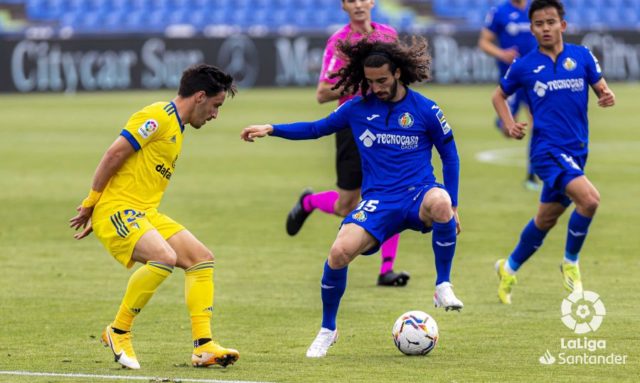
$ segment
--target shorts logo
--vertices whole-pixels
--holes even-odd
[[[367,217],[366,213],[363,211],[358,211],[358,212],[353,214],[352,217],[353,219],[357,221],[362,222],[366,221]]]
[[[568,71],[573,71],[577,66],[577,64],[575,60],[569,57],[563,61],[563,67]]]
[[[564,154],[566,153],[561,153],[561,156],[565,162],[566,162],[573,168],[577,170],[581,170],[580,166],[579,166],[571,156]]]
[[[154,119],[150,119],[148,120],[142,124],[138,130],[138,132],[142,138],[146,139],[156,131],[159,125],[158,125],[157,121],[153,120]]]
[[[399,125],[404,128],[409,128],[414,125],[414,120],[413,116],[410,113],[406,112],[399,117],[398,122]]]

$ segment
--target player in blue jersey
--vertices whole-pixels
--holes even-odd
[[[486,17],[485,26],[481,31],[478,43],[479,48],[486,53],[496,58],[501,79],[506,72],[509,66],[514,59],[525,55],[537,47],[536,41],[530,30],[529,18],[527,14],[528,0],[508,0],[500,5],[491,9]],[[516,119],[520,106],[526,106],[529,123],[532,122],[523,90],[517,90],[508,99],[509,106],[512,114]],[[532,190],[539,190],[540,186],[537,182],[535,175],[529,163],[527,163],[527,173],[525,181],[525,188]],[[499,117],[496,122],[499,129],[506,135],[504,127]]]
[[[578,256],[588,232],[589,226],[599,205],[600,194],[584,173],[589,144],[587,111],[589,86],[596,92],[599,107],[609,107],[615,105],[615,97],[603,77],[597,60],[587,47],[563,43],[563,33],[566,29],[563,4],[556,0],[534,0],[530,7],[531,30],[538,42],[539,48],[513,62],[493,96],[493,104],[510,137],[521,139],[525,135],[526,123],[515,122],[506,102],[507,97],[519,89],[524,90],[533,114],[535,125],[532,137],[530,159],[533,170],[544,181],[537,214],[526,226],[521,234],[519,242],[509,258],[497,261],[496,267],[500,280],[498,292],[501,303],[510,304],[512,285],[516,283],[515,273],[528,258],[541,246],[545,236],[572,202],[577,205],[569,220],[564,259],[561,266],[565,286],[570,292],[583,290],[578,263]]]
[[[336,320],[339,303],[346,287],[348,265],[360,254],[368,255],[376,252],[380,244],[395,234],[407,229],[432,233],[432,247],[434,251],[437,275],[434,299],[435,306],[459,311],[464,305],[454,294],[450,280],[450,272],[456,245],[456,236],[460,229],[457,218],[459,167],[459,160],[452,130],[442,111],[435,102],[408,88],[408,84],[429,79],[431,58],[428,53],[426,39],[415,37],[408,42],[374,42],[364,39],[356,43],[344,41],[338,45],[348,64],[338,71],[339,80],[334,87],[344,89],[345,94],[363,94],[346,102],[327,117],[318,121],[271,125],[252,125],[242,131],[241,138],[248,141],[269,135],[295,140],[313,139],[350,128],[360,151],[363,172],[362,201],[343,221],[324,268],[321,286],[323,309],[322,327],[307,352],[307,357],[324,357],[328,349],[337,339]],[[432,150],[434,145],[442,160],[444,185],[437,183],[431,162]]]

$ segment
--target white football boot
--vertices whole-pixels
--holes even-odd
[[[319,332],[314,340],[306,352],[306,356],[309,358],[318,358],[325,357],[330,346],[331,346],[337,341],[338,335],[337,329],[335,330],[330,330],[326,328],[321,328]]]
[[[443,282],[436,286],[434,295],[433,300],[436,308],[443,307],[446,311],[453,310],[460,311],[464,307],[463,302],[456,297],[454,293],[452,288],[452,284],[448,282]]]

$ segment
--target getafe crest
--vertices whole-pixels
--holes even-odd
[[[406,112],[399,117],[398,122],[399,125],[404,128],[409,128],[414,124],[414,120],[413,116],[410,113]]]
[[[575,60],[569,57],[563,61],[563,67],[568,71],[573,71],[577,66],[577,64]]]
[[[358,211],[352,215],[352,218],[360,222],[362,222],[366,221],[367,217],[366,213],[363,211]]]

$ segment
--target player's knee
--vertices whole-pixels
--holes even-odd
[[[600,196],[597,191],[591,194],[579,202],[580,203],[576,202],[577,207],[585,213],[590,216],[594,215],[600,204]]]
[[[429,209],[432,220],[436,222],[446,222],[450,221],[453,216],[453,212],[450,199],[442,197],[433,200]]]
[[[348,198],[342,197],[337,201],[335,208],[335,214],[339,216],[344,217],[356,208],[358,203],[358,198]]]
[[[346,247],[339,243],[334,243],[330,251],[328,262],[329,262],[329,266],[333,269],[339,269],[343,268],[349,264],[352,255]]]
[[[554,227],[556,224],[558,220],[559,216],[553,215],[538,215],[535,220],[535,224],[537,228],[543,231],[547,231]]]
[[[204,248],[203,250],[199,252],[197,261],[198,263],[203,262],[207,262],[214,261],[214,255],[210,249]]]
[[[161,250],[157,252],[154,261],[155,261],[171,266],[175,266],[177,262],[177,256],[176,252],[170,247],[169,246],[165,247]]]

